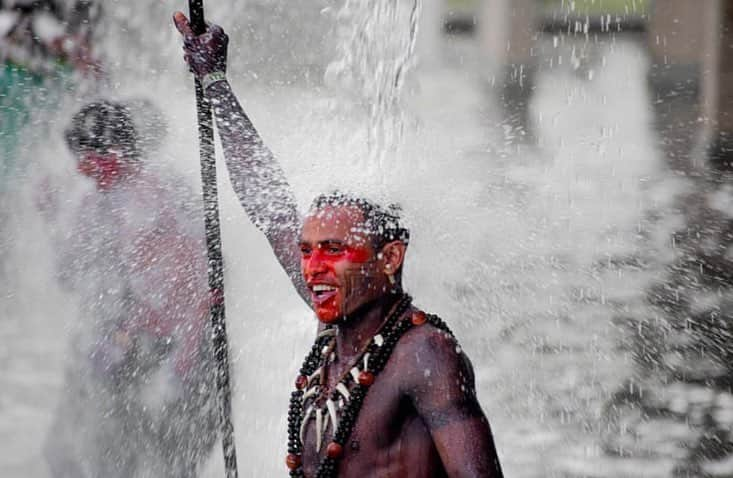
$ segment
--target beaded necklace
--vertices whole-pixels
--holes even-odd
[[[409,328],[428,322],[452,336],[451,331],[443,321],[437,316],[416,312],[410,320],[399,320],[410,306],[411,298],[404,294],[398,301],[380,329],[357,359],[355,364],[333,388],[323,406],[318,404],[324,367],[333,360],[332,350],[335,344],[336,329],[329,325],[318,334],[314,343],[305,359],[295,382],[296,390],[291,393],[288,421],[288,452],[286,463],[292,477],[304,477],[302,466],[303,434],[309,419],[316,418],[316,450],[320,450],[321,442],[330,422],[333,432],[333,439],[327,446],[325,455],[317,468],[316,478],[335,477],[338,463],[343,454],[343,446],[351,434],[368,389],[385,366],[394,348],[401,337]]]

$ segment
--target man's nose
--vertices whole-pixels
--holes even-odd
[[[304,267],[304,271],[306,275],[311,275],[326,271],[327,267],[326,263],[323,259],[321,254],[317,251],[313,251],[309,258],[305,260]]]

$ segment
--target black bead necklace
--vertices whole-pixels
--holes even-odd
[[[412,320],[401,318],[410,306],[411,298],[404,294],[398,301],[392,312],[356,362],[356,366],[341,380],[328,397],[330,412],[333,403],[339,403],[340,417],[337,425],[336,420],[332,419],[334,431],[332,440],[326,448],[326,455],[321,461],[316,472],[316,478],[335,477],[339,460],[343,454],[343,447],[352,432],[365,397],[377,374],[381,372],[402,335],[413,326],[421,325],[427,322],[453,336],[452,332],[440,318],[420,312],[413,315]],[[302,466],[302,458],[303,445],[301,436],[309,413],[314,409],[312,404],[306,412],[306,403],[311,397],[311,387],[316,386],[312,382],[319,379],[317,371],[326,365],[329,360],[331,346],[335,338],[335,329],[328,325],[317,337],[300,370],[300,374],[296,380],[296,390],[291,393],[290,404],[288,415],[288,455],[286,461],[291,477],[304,477]],[[318,429],[318,446],[320,446],[320,429]],[[315,413],[322,413],[319,408]]]

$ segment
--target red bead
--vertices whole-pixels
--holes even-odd
[[[360,385],[367,387],[371,386],[374,383],[375,377],[373,373],[367,371],[363,371],[359,373],[358,377],[358,381]]]
[[[300,467],[302,463],[300,455],[294,454],[288,454],[286,458],[286,464],[289,470],[294,470]]]
[[[424,324],[427,320],[426,314],[425,313],[421,311],[416,311],[418,312],[413,313],[411,320],[413,325],[418,326]]]
[[[343,447],[339,444],[335,442],[331,442],[327,447],[327,456],[333,459],[337,459],[341,457],[343,453]]]
[[[296,378],[295,385],[298,390],[302,390],[303,389],[307,386],[307,381],[308,383],[307,377],[303,375],[300,375]]]

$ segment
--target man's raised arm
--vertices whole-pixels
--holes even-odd
[[[184,38],[184,57],[192,71],[201,82],[206,95],[212,106],[232,186],[248,216],[255,226],[265,234],[277,258],[303,299],[310,304],[309,295],[301,276],[299,261],[298,238],[300,223],[296,202],[283,170],[261,138],[241,106],[224,76],[226,68],[228,37],[220,27],[211,24],[203,35],[194,35],[186,17],[177,11],[173,21]]]

